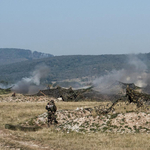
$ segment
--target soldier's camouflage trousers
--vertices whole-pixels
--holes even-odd
[[[55,125],[56,124],[58,123],[56,119],[56,115],[54,113],[50,112],[48,112],[48,126],[52,124],[53,120]]]

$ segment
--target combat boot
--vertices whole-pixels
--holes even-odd
[[[54,125],[58,124],[58,122],[55,117],[54,121]]]

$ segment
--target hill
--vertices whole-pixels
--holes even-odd
[[[15,82],[25,77],[27,77],[31,76],[31,72],[33,72],[34,71],[36,66],[42,64],[47,65],[50,70],[50,71],[46,79],[44,79],[44,82],[49,83],[52,81],[59,81],[67,79],[80,78],[85,81],[89,79],[94,77],[95,78],[107,74],[113,70],[120,70],[123,68],[129,68],[129,64],[128,65],[130,55],[127,55],[123,54],[121,55],[80,55],[60,56],[50,57],[38,59],[29,59],[29,56],[27,60],[28,61],[24,61],[11,64],[3,65],[0,66],[0,81],[3,80],[9,82]],[[134,55],[134,57],[145,64],[149,73],[150,69],[150,53],[146,53],[148,54],[140,54]],[[135,62],[135,59],[130,58],[130,60],[134,61],[133,63],[137,63],[137,67],[141,67],[142,68],[144,66],[140,66],[139,62]],[[130,68],[130,70],[134,68]]]
[[[39,59],[24,61],[17,63],[16,63],[0,66],[0,80],[9,81],[16,81],[21,78],[30,76],[30,73],[34,70],[36,66],[40,64],[44,64],[48,66],[50,69],[50,73],[47,79],[49,81],[69,79],[75,78],[79,78],[89,76],[93,76],[102,75],[109,71],[113,68],[119,69],[122,68],[126,61],[126,56],[124,55],[109,55],[89,56],[77,56],[73,55],[75,56],[58,56]]]
[[[19,62],[30,60],[44,58],[48,57],[52,57],[54,55],[48,54],[47,54],[35,51],[33,52],[30,50],[21,49],[11,48],[0,48],[0,65],[9,64]]]

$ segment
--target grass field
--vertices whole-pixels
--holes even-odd
[[[86,133],[68,132],[70,133],[60,131],[56,131],[54,126],[47,128],[47,127],[35,132],[28,132],[18,131],[9,130],[5,129],[5,124],[10,123],[15,125],[21,123],[45,112],[45,106],[48,102],[0,102],[0,149],[4,149],[8,150],[12,149],[29,150],[77,150],[75,149],[84,150],[102,150],[100,149],[109,150],[150,150],[150,133],[130,133],[126,134],[116,133],[103,133],[99,132],[93,133]],[[97,106],[101,104],[101,102],[58,102],[56,104],[59,110],[68,109],[72,110],[78,107],[92,107]],[[117,112],[125,110],[118,106]],[[132,104],[130,107],[133,108]],[[20,97],[23,98],[25,97]]]

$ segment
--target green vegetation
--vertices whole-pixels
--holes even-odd
[[[17,53],[16,51],[12,49],[8,49],[7,52],[7,56],[0,48],[0,62],[6,61],[4,62],[8,65],[3,65],[4,63],[1,63],[0,70],[0,80],[2,80],[10,82],[15,82],[23,78],[24,77],[29,77],[31,72],[34,71],[36,65],[43,64],[49,66],[50,70],[49,76],[41,82],[46,83],[51,83],[51,81],[57,81],[58,83],[59,84],[63,86],[64,83],[58,82],[66,79],[68,79],[67,80],[75,78],[80,78],[84,83],[84,81],[88,81],[90,77],[96,77],[104,75],[113,70],[119,70],[123,68],[127,68],[128,67],[129,55],[123,55],[125,54],[119,55],[77,55],[63,56],[59,56],[43,58],[40,57],[40,54],[37,53],[34,58],[30,56],[31,51],[29,50],[17,50]],[[148,54],[140,54],[136,55],[140,60],[144,61],[148,68],[148,72],[150,69],[150,53],[146,53]],[[9,64],[9,60],[12,59],[16,59],[17,57],[17,61],[18,62]],[[8,59],[2,60],[8,56],[9,55]],[[69,84],[66,80],[66,84],[70,85]],[[16,52],[14,53],[12,55],[12,52]],[[74,84],[73,82],[70,84]],[[74,83],[77,84],[79,83]]]
[[[0,87],[0,95],[5,94],[7,94],[11,92],[11,89],[10,88],[6,89],[1,89]]]

